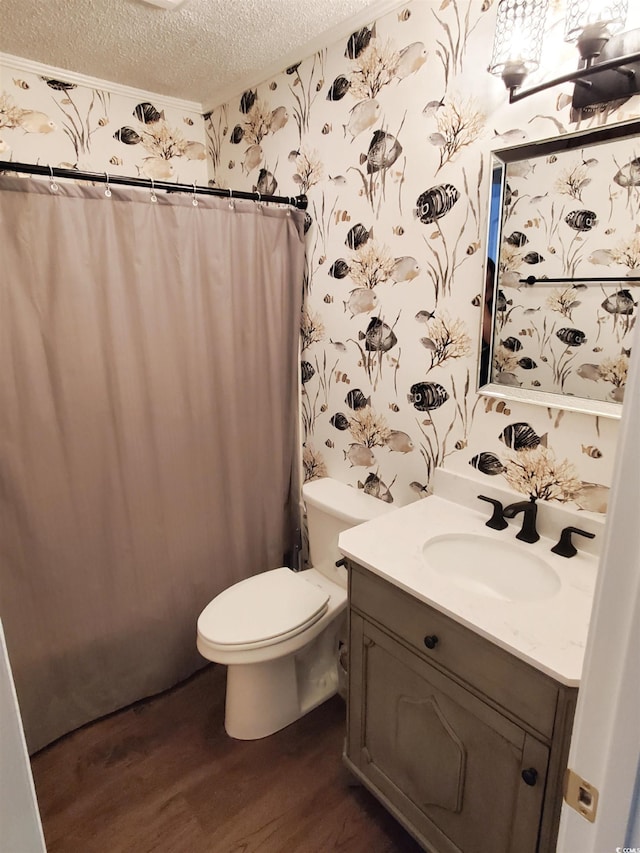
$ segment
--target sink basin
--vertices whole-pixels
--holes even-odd
[[[536,601],[552,597],[561,588],[560,580],[554,569],[538,556],[527,551],[527,546],[498,540],[477,534],[455,533],[432,537],[422,546],[423,559],[427,567],[459,588],[484,597],[505,601]]]

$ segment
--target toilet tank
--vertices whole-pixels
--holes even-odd
[[[393,510],[390,505],[355,488],[330,478],[322,478],[303,484],[302,493],[306,508],[309,543],[309,558],[311,566],[345,587],[347,573],[344,568],[334,566],[341,557],[338,548],[338,537],[341,532]]]

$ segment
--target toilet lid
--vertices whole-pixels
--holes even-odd
[[[330,597],[327,592],[301,578],[299,574],[285,567],[272,570],[249,578],[236,584],[219,594],[203,611],[198,620],[198,632],[211,643],[222,646],[243,646],[273,642],[286,636],[294,636],[319,619],[326,611]]]

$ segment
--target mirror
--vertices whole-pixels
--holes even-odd
[[[478,388],[481,394],[611,417],[620,416],[638,307],[640,267],[640,121],[564,135],[544,141],[493,151],[491,190]]]

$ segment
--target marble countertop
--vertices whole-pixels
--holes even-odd
[[[514,538],[521,525],[522,515],[518,516],[505,530],[495,531],[485,526],[492,507],[479,501],[477,509],[454,502],[437,495],[433,495],[346,531],[339,536],[339,548],[341,553],[382,578],[443,613],[565,685],[579,686],[597,573],[598,556],[580,550],[583,537],[574,537],[579,553],[570,559],[558,556],[549,551],[558,539],[543,536],[534,544],[523,543]],[[549,597],[539,600],[503,600],[462,588],[447,579],[446,574],[429,568],[422,555],[423,544],[431,538],[450,533],[476,534],[513,545],[541,558],[556,572],[560,580],[560,589]],[[518,573],[518,565],[514,560],[513,572]]]

